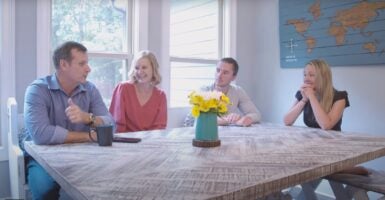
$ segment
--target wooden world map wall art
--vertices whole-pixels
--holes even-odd
[[[306,0],[279,0],[280,26],[280,59],[282,68],[293,68],[304,67],[309,60],[319,58],[326,60],[332,66],[374,65],[383,65],[385,62],[385,0],[364,0],[360,1],[352,0],[316,0],[312,1]]]

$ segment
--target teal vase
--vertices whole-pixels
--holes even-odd
[[[218,132],[217,119],[217,115],[216,113],[208,112],[201,112],[196,121],[195,128],[195,138],[196,140],[205,141],[214,141],[218,140]]]

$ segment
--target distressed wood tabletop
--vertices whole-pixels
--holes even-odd
[[[348,167],[381,157],[385,155],[385,137],[346,133],[301,127],[290,127],[268,124],[260,124],[250,127],[219,127],[219,137],[221,141],[221,146],[212,148],[193,147],[194,128],[190,127],[165,130],[117,134],[122,137],[139,137],[143,140],[139,143],[114,143],[109,147],[101,147],[94,143],[67,144],[61,145],[36,145],[30,141],[25,144],[27,152],[37,160],[60,185],[67,193],[75,199],[254,199],[288,187],[334,173]]]

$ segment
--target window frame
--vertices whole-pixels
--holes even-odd
[[[1,139],[0,144],[0,161],[8,160],[8,141],[7,137],[8,129],[8,122],[7,101],[8,97],[15,96],[16,92],[15,81],[15,21],[15,1],[11,0],[3,0],[0,2],[1,6],[1,40],[0,75],[1,80],[0,82],[1,86],[0,86],[1,108],[0,106],[1,115],[0,128],[1,126],[0,135]]]
[[[51,30],[52,26],[51,22],[52,14],[52,0],[47,1],[37,1],[37,30],[42,30],[41,34],[37,34],[37,72],[36,77],[42,77],[52,73],[54,71],[53,64],[51,59],[52,55],[51,42]],[[114,52],[104,52],[92,51],[88,50],[88,54],[89,58],[110,58],[127,60],[129,64],[131,59],[132,61],[133,53],[144,42],[133,42],[138,41],[139,33],[134,32],[134,27],[136,27],[136,24],[142,21],[136,19],[139,17],[137,13],[141,13],[140,10],[147,1],[140,2],[140,0],[127,0],[129,8],[132,12],[132,14],[127,16],[127,20],[129,27],[131,24],[131,37],[127,39],[127,52],[120,53]]]
[[[129,9],[132,13],[127,16],[127,20],[130,31],[130,37],[127,38],[127,52],[108,52],[92,51],[88,50],[88,55],[90,59],[95,58],[119,59],[126,60],[128,71],[135,52],[136,52],[142,49],[148,49],[148,35],[143,33],[148,33],[148,0],[127,0]],[[41,30],[40,34],[37,34],[37,72],[36,77],[43,77],[54,72],[55,70],[51,59],[53,51],[51,45],[51,30],[52,26],[51,22],[52,14],[52,0],[47,1],[37,1],[37,30]]]
[[[218,59],[209,59],[193,58],[189,58],[173,56],[169,54],[169,65],[170,67],[168,73],[171,74],[171,62],[183,62],[190,63],[188,62],[196,63],[213,64],[217,64],[218,60],[224,57],[235,57],[236,55],[235,41],[236,37],[236,9],[237,3],[233,0],[218,0],[219,7],[218,30],[219,30],[218,35],[219,39],[218,40]],[[169,96],[169,107],[172,109],[185,109],[190,106],[175,106],[171,100],[171,75],[168,80],[169,82],[168,92]],[[169,19],[170,17],[170,11],[168,11]],[[171,7],[171,3],[169,6]],[[167,23],[169,24],[169,20]]]

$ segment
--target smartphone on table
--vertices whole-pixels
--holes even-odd
[[[118,137],[114,137],[113,140],[113,142],[117,142],[128,143],[137,143],[141,141],[141,138],[134,138]]]

